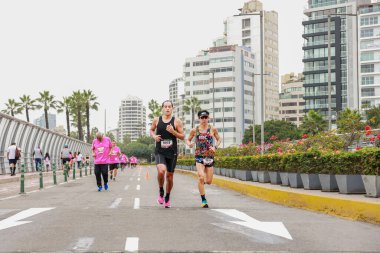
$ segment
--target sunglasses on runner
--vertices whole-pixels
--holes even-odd
[[[208,119],[208,116],[203,116],[201,117],[199,118],[201,119]]]

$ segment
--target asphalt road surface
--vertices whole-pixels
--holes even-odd
[[[109,183],[110,190],[98,192],[94,175],[63,183],[40,191],[31,187],[26,189],[27,194],[21,195],[17,193],[18,183],[8,184],[0,194],[0,252],[111,252],[135,251],[168,252],[207,252],[212,251],[239,252],[380,252],[380,226],[343,219],[269,203],[214,186],[206,186],[206,196],[211,207],[205,210],[200,207],[201,201],[197,188],[196,178],[176,173],[174,179],[174,186],[171,196],[172,208],[167,209],[157,204],[158,188],[155,167],[139,167],[119,172],[117,180]]]

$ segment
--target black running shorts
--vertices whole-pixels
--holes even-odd
[[[167,169],[168,172],[174,173],[176,165],[177,160],[177,156],[176,156],[173,158],[168,158],[161,154],[156,154],[155,157],[156,165],[161,164],[165,165]]]

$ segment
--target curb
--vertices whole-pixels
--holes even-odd
[[[290,207],[293,207],[321,213],[358,221],[362,221],[380,225],[380,204],[368,203],[369,202],[356,201],[331,197],[318,196],[314,195],[285,191],[270,189],[243,182],[235,182],[230,180],[217,177],[213,177],[213,184],[225,188],[250,196],[267,201]],[[193,172],[187,171],[179,169],[176,169],[177,172],[195,177],[198,176]]]

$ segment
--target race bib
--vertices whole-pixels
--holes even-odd
[[[99,154],[103,154],[104,152],[104,147],[101,147],[97,148]]]
[[[212,165],[214,161],[213,159],[209,158],[204,158],[203,160],[203,164],[206,165]]]
[[[168,148],[172,146],[173,145],[173,141],[170,139],[165,139],[167,140],[162,140],[161,143],[161,148]]]

